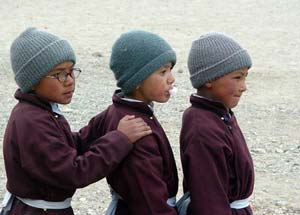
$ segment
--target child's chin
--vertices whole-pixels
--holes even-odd
[[[71,99],[69,100],[60,102],[60,104],[65,105],[70,104],[71,103]]]
[[[227,108],[231,109],[235,108],[238,104],[239,103],[235,103],[235,104],[228,105],[230,106]]]
[[[165,103],[169,101],[170,97],[168,97],[163,99],[157,100],[156,101],[156,102],[161,103]]]

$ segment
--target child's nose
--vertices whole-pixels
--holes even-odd
[[[172,73],[170,71],[170,74],[168,78],[168,84],[173,84],[175,81],[175,79]]]
[[[247,90],[247,86],[245,81],[243,81],[241,85],[240,90],[241,92],[245,92]]]
[[[72,74],[68,74],[64,83],[66,84],[64,85],[70,85],[75,83],[75,79],[70,75]]]

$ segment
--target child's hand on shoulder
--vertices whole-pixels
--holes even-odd
[[[123,133],[128,137],[131,143],[133,143],[137,141],[139,139],[143,137],[152,133],[151,127],[147,125],[142,118],[136,118],[135,116],[131,115],[125,115],[120,121],[118,125],[117,130],[121,131]]]

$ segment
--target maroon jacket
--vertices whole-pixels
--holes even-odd
[[[3,150],[7,179],[7,189],[13,194],[24,198],[39,199],[49,201],[61,201],[73,195],[76,188],[81,188],[99,180],[109,174],[126,155],[128,154],[132,147],[127,137],[122,133],[118,131],[113,131],[102,136],[102,118],[101,114],[92,119],[87,126],[82,129],[77,133],[71,132],[69,125],[64,117],[53,112],[49,103],[40,98],[34,94],[23,93],[18,90],[14,96],[20,101],[13,109],[10,116],[5,133]],[[28,215],[41,214],[40,210],[35,209],[23,206],[29,210]],[[67,215],[74,213],[70,210],[61,214]],[[18,215],[17,210],[11,214]],[[26,210],[19,214],[25,215]]]
[[[173,215],[177,214],[176,210],[167,204],[167,199],[176,195],[178,187],[178,179],[176,166],[171,147],[163,129],[157,120],[152,111],[147,104],[140,102],[133,102],[122,100],[118,90],[113,97],[113,103],[105,112],[105,126],[107,132],[115,129],[119,120],[126,114],[134,115],[143,118],[146,123],[151,127],[153,133],[139,140],[134,146],[133,150],[111,174],[107,177],[107,181],[116,192],[121,196],[123,200],[119,200],[116,214],[129,215],[155,215],[159,214],[164,215]]]
[[[184,112],[180,140],[181,154],[181,158],[184,175],[184,192],[189,191],[191,200],[188,210],[188,215],[248,215],[253,214],[250,207],[238,210],[231,209],[229,204],[234,201],[247,198],[252,194],[254,183],[254,171],[252,159],[242,133],[232,112],[227,110],[221,103],[191,95],[191,106]]]

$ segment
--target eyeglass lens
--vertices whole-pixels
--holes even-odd
[[[63,71],[58,74],[58,77],[59,81],[64,82],[67,78],[69,75],[74,79],[78,77],[81,71],[78,69],[72,69],[71,72],[67,73],[69,72]]]

